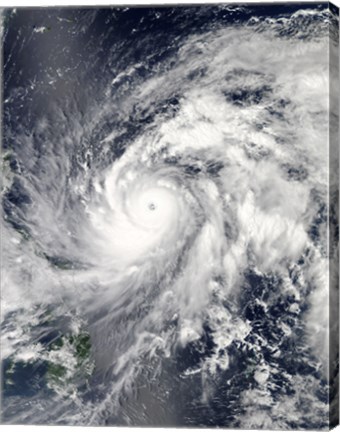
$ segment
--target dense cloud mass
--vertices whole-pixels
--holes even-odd
[[[330,247],[329,214],[337,224],[333,206],[337,192],[330,159],[329,127],[335,134],[339,112],[330,104],[330,77],[338,66],[328,60],[337,53],[338,15],[325,3],[257,6],[231,5],[191,7],[4,10],[2,32],[4,63],[3,135],[2,326],[3,385],[3,423],[99,425],[213,426],[280,429],[328,429],[336,355],[329,352],[329,297],[330,263],[337,263],[337,249]]]

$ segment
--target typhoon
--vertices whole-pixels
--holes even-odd
[[[327,3],[298,4],[285,5],[214,5],[210,6],[16,9],[2,9],[3,90],[2,189],[2,289],[1,294],[2,424],[25,424],[149,426],[202,426],[253,429],[327,429],[337,421],[336,346],[329,328],[336,333],[337,193],[337,154],[329,132],[336,136],[338,123],[337,90],[338,10]]]

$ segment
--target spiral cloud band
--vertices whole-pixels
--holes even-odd
[[[3,379],[2,422],[19,424],[178,426],[210,426],[277,429],[328,429],[333,377],[329,365],[337,361],[329,345],[331,263],[337,262],[337,249],[330,244],[329,221],[334,213],[331,184],[336,158],[331,159],[328,133],[338,121],[338,112],[329,105],[331,87],[329,55],[337,52],[338,14],[326,4],[300,5],[222,5],[194,7],[3,10],[2,38],[4,51],[3,240],[2,315]]]

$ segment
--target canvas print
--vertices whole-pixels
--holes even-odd
[[[339,8],[327,2],[299,3],[257,3],[154,6],[7,8],[1,9],[2,90],[1,109],[2,127],[1,346],[1,423],[23,425],[207,427],[284,430],[328,430],[338,424],[338,268]]]

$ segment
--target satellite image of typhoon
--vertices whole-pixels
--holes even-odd
[[[1,10],[2,74],[2,153],[1,424],[12,424],[216,427],[248,429],[327,430],[338,423],[338,210],[338,9],[328,3],[296,3],[78,8],[7,8]]]

